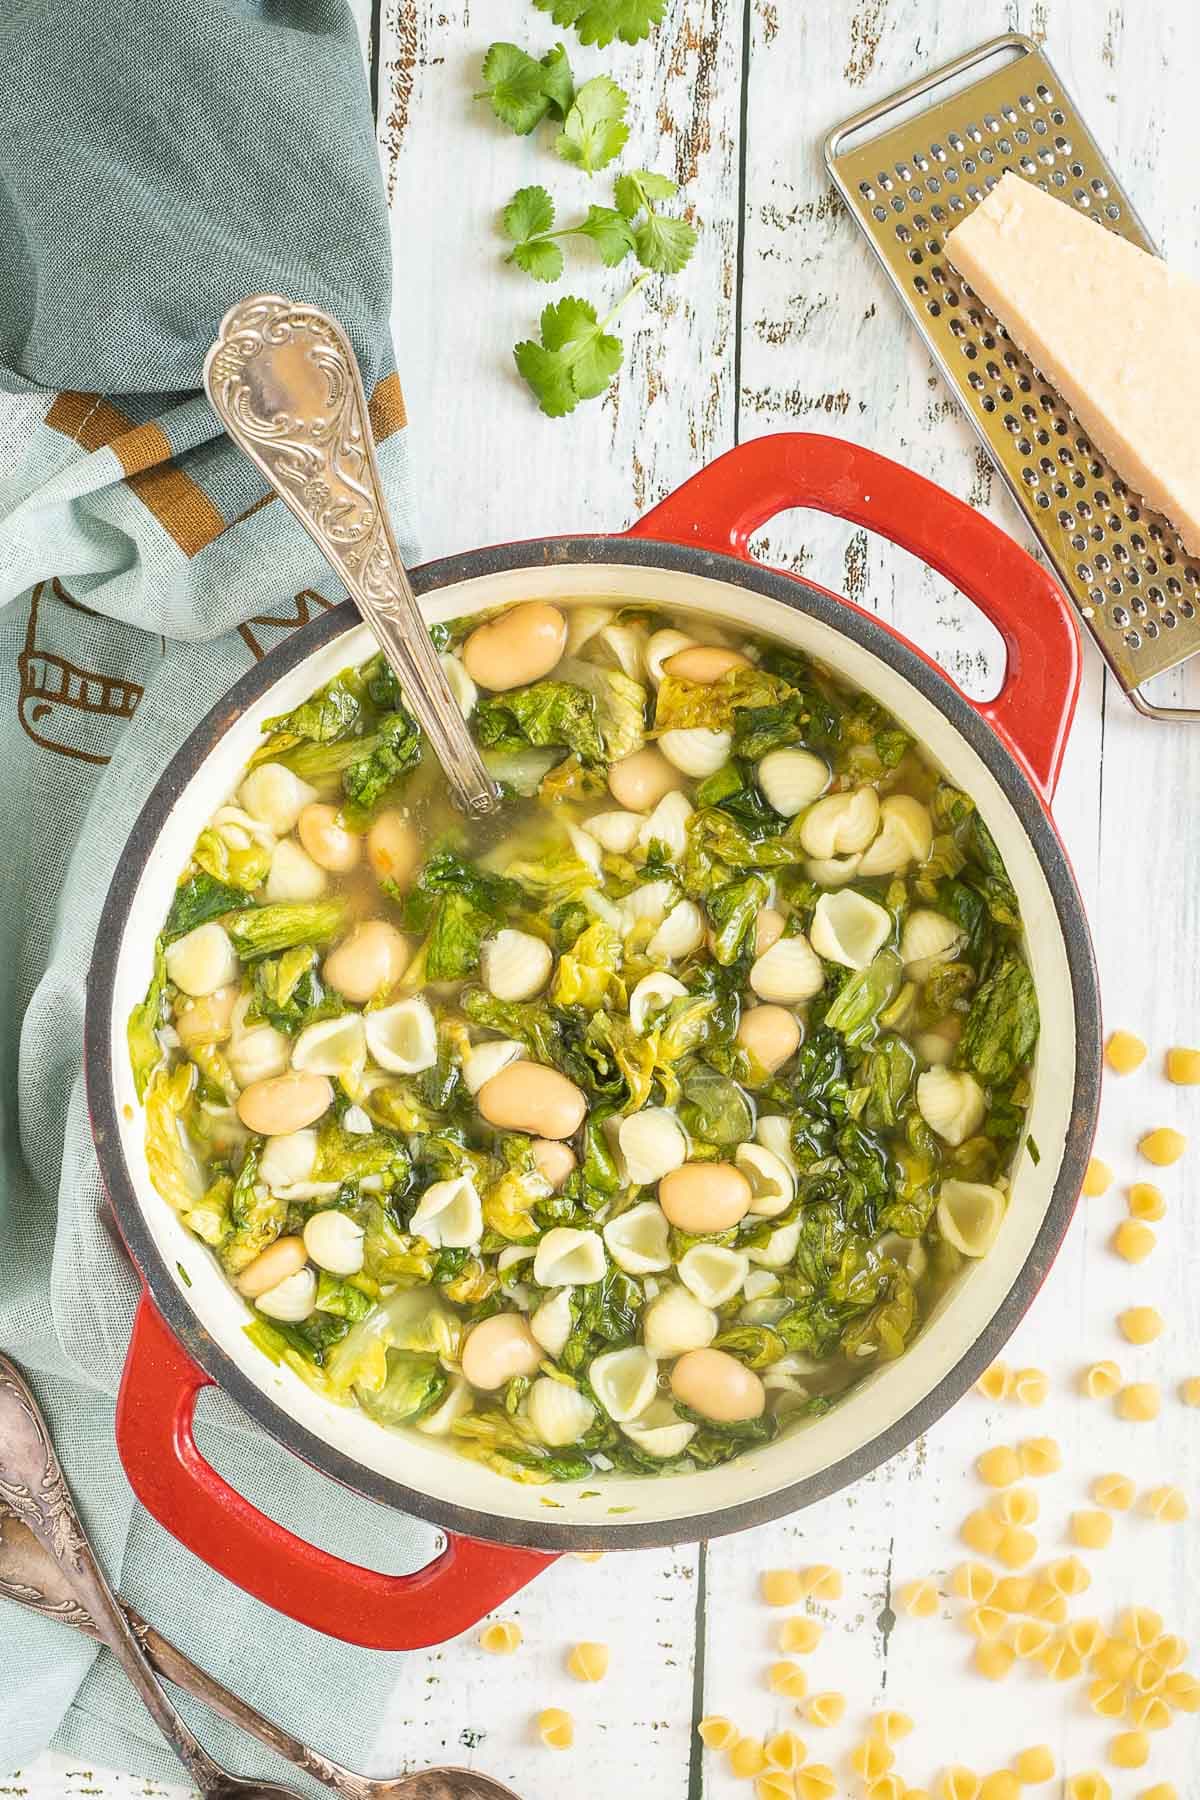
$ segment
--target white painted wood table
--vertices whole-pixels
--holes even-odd
[[[653,44],[570,51],[582,76],[608,70],[631,92],[632,162],[676,175],[703,235],[686,275],[627,311],[627,363],[613,392],[564,421],[541,418],[513,373],[509,346],[529,331],[548,293],[502,265],[495,211],[519,185],[538,180],[580,205],[609,191],[556,162],[544,139],[516,140],[470,100],[482,48],[499,36],[544,50],[560,34],[524,0],[386,0],[377,33],[380,145],[396,228],[395,330],[429,557],[524,535],[623,528],[706,461],[743,439],[786,428],[836,432],[878,448],[965,496],[1025,541],[1022,524],[828,184],[818,146],[831,122],[998,31],[1018,27],[1041,39],[1166,254],[1200,273],[1200,190],[1192,172],[1200,14],[1187,0],[1156,0],[1126,12],[1111,0],[987,0],[967,10],[935,0],[674,0]],[[1057,1686],[1023,1666],[998,1687],[971,1673],[961,1603],[945,1599],[933,1620],[893,1619],[898,1586],[961,1560],[955,1528],[982,1493],[970,1466],[984,1444],[1051,1431],[1065,1447],[1065,1472],[1039,1486],[1043,1554],[1066,1548],[1066,1520],[1097,1472],[1125,1469],[1142,1484],[1175,1480],[1200,1504],[1200,1418],[1175,1397],[1180,1378],[1200,1370],[1200,1241],[1187,1162],[1163,1180],[1170,1206],[1156,1255],[1135,1271],[1107,1251],[1144,1126],[1175,1122],[1200,1138],[1200,1098],[1161,1079],[1161,1048],[1200,1037],[1200,844],[1196,818],[1200,735],[1136,718],[1091,651],[1056,811],[1091,912],[1110,1024],[1138,1029],[1154,1050],[1140,1076],[1107,1083],[1099,1147],[1118,1177],[1110,1194],[1082,1205],[1058,1265],[1011,1347],[1012,1360],[1051,1372],[1052,1397],[1038,1413],[968,1397],[929,1435],[859,1486],[786,1521],[703,1547],[559,1564],[505,1609],[525,1630],[521,1652],[498,1663],[468,1638],[410,1658],[376,1743],[373,1767],[473,1759],[529,1799],[729,1796],[740,1790],[720,1759],[700,1756],[693,1723],[704,1712],[726,1712],[751,1734],[793,1725],[855,1795],[844,1759],[868,1709],[883,1702],[909,1709],[919,1724],[898,1757],[907,1781],[925,1788],[952,1759],[988,1771],[1024,1743],[1049,1742],[1066,1770],[1101,1766],[1112,1725],[1088,1714],[1079,1682]],[[858,532],[793,514],[771,524],[761,554],[851,595],[922,642],[977,696],[997,685],[996,638],[964,601],[903,554]],[[764,1685],[778,1621],[758,1600],[759,1570],[822,1560],[845,1571],[845,1599],[820,1610],[825,1638],[809,1662],[811,1687],[845,1689],[851,1705],[843,1729],[812,1730]],[[1171,1628],[1200,1641],[1198,1526],[1168,1527],[1121,1517],[1085,1609],[1106,1619],[1135,1598],[1159,1606]],[[1076,1371],[1102,1356],[1163,1385],[1159,1422],[1133,1427],[1075,1392]],[[1181,1717],[1140,1773],[1107,1770],[1118,1800],[1169,1777],[1187,1800],[1200,1798],[1200,1720]],[[145,1782],[47,1758],[0,1789],[32,1797],[147,1794]],[[1169,1329],[1154,1347],[1135,1350],[1118,1339],[1113,1315],[1133,1298],[1161,1307]],[[564,1675],[563,1652],[579,1636],[607,1641],[613,1653],[608,1681],[586,1689]],[[574,1752],[558,1757],[537,1746],[530,1721],[548,1703],[571,1707],[578,1725]],[[623,279],[580,253],[560,290],[616,297]]]

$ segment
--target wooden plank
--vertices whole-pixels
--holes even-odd
[[[563,35],[522,0],[496,0],[484,18],[464,0],[390,0],[383,12],[380,145],[396,224],[395,339],[410,417],[414,465],[420,474],[423,546],[429,557],[490,542],[557,532],[621,529],[732,441],[738,101],[742,10],[738,0],[675,0],[653,43],[584,50],[570,32],[567,46],[578,81],[607,72],[632,94],[626,166],[660,169],[686,185],[686,206],[702,233],[688,271],[672,282],[652,281],[620,317],[627,362],[613,391],[564,420],[544,419],[512,365],[513,343],[534,333],[542,306],[571,292],[608,307],[626,290],[627,270],[604,271],[588,246],[568,247],[568,273],[548,288],[505,266],[496,214],[519,186],[542,182],[558,201],[560,223],[581,216],[589,203],[612,204],[611,169],[589,179],[554,156],[551,125],[522,140],[497,123],[485,102],[472,102],[482,53],[491,39],[508,39],[541,53]]]

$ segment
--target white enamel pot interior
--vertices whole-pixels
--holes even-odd
[[[249,673],[184,746],[156,788],[121,864],[98,936],[107,952],[91,973],[87,1080],[103,1170],[124,1235],[167,1322],[185,1337],[189,1353],[271,1433],[320,1468],[363,1493],[471,1536],[540,1548],[630,1547],[719,1534],[783,1513],[847,1484],[899,1449],[944,1412],[995,1356],[1039,1287],[1069,1222],[1090,1148],[1098,1089],[1099,1015],[1090,945],[1069,867],[1043,807],[1008,751],[954,687],[879,625],[805,584],[729,558],[660,543],[588,538],[521,545],[454,558],[416,573],[430,623],[534,598],[566,604],[609,598],[688,612],[798,646],[882,702],[974,800],[999,845],[1021,903],[1042,1019],[1029,1124],[1041,1161],[1021,1155],[1004,1224],[993,1249],[958,1278],[903,1358],[876,1368],[830,1413],[715,1470],[645,1479],[609,1476],[546,1489],[509,1482],[428,1436],[384,1431],[360,1413],[330,1403],[252,1346],[244,1332],[251,1315],[204,1245],[186,1231],[151,1184],[125,1042],[125,1021],[150,980],[154,941],[199,827],[233,789],[268,717],[291,708],[346,665],[370,655],[373,641],[347,605],[313,623]]]

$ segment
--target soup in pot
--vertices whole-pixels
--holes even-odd
[[[154,979],[128,1028],[154,1186],[220,1264],[248,1307],[247,1331],[265,1354],[386,1428],[417,1429],[522,1482],[710,1467],[826,1411],[868,1370],[903,1354],[943,1289],[1001,1230],[1023,1127],[1039,1019],[1015,894],[976,808],[881,706],[786,645],[614,603],[532,604],[434,631],[452,687],[504,802],[480,823],[461,819],[381,656],[346,670],[287,715],[273,719],[237,788],[201,830],[157,942]]]

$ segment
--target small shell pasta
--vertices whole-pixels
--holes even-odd
[[[798,1004],[820,992],[825,982],[825,970],[804,934],[798,933],[780,939],[752,963],[749,973],[749,983],[754,993],[763,1001],[784,1005]]]
[[[1037,1522],[1040,1512],[1040,1504],[1032,1489],[1013,1487],[1002,1494],[991,1503],[996,1516],[1006,1524],[1025,1527]]]
[[[1091,1497],[1096,1504],[1113,1511],[1127,1512],[1133,1503],[1135,1495],[1135,1485],[1131,1478],[1118,1473],[1110,1473],[1096,1477],[1090,1488]]]
[[[695,1424],[681,1417],[665,1396],[653,1401],[637,1418],[622,1425],[622,1432],[646,1454],[666,1459],[679,1455],[686,1449],[697,1429]]]
[[[1121,1222],[1113,1233],[1111,1244],[1114,1252],[1128,1262],[1139,1263],[1147,1259],[1153,1251],[1157,1243],[1156,1235],[1150,1226],[1141,1220],[1130,1218]]]
[[[1013,1760],[1014,1771],[1023,1785],[1038,1785],[1053,1779],[1056,1772],[1056,1763],[1051,1749],[1043,1744],[1029,1747],[1017,1753]]]
[[[944,1769],[940,1777],[938,1789],[940,1800],[978,1800],[980,1788],[980,1779],[976,1772],[963,1765],[955,1764]]]
[[[693,901],[685,899],[678,902],[672,907],[647,944],[646,953],[651,960],[678,960],[686,957],[699,948],[705,937],[705,916],[700,907]]]
[[[655,1017],[675,1000],[687,995],[687,990],[682,982],[665,971],[657,971],[643,977],[631,991],[629,999],[629,1017],[632,1028],[639,1035],[643,1035],[651,1026]]]
[[[648,850],[653,842],[660,841],[674,862],[683,855],[687,841],[687,822],[694,810],[692,804],[682,792],[675,790],[664,795],[646,818],[640,821],[636,841],[642,847]]]
[[[543,1710],[537,1717],[537,1731],[543,1746],[556,1750],[570,1749],[574,1741],[574,1724],[571,1715],[562,1708],[552,1707]]]
[[[671,764],[685,775],[702,780],[713,774],[727,761],[733,739],[729,732],[697,727],[678,729],[668,729],[660,734],[658,748]]]
[[[821,896],[815,907],[809,933],[813,950],[824,959],[854,970],[866,969],[892,933],[892,917],[884,908],[852,888],[847,887]]]
[[[1019,1446],[1019,1457],[1022,1473],[1029,1477],[1040,1478],[1055,1473],[1062,1468],[1062,1449],[1054,1438],[1047,1436],[1040,1436],[1023,1441]]]
[[[581,1682],[592,1683],[602,1680],[608,1673],[610,1658],[609,1648],[606,1644],[597,1642],[580,1642],[573,1647],[567,1656],[566,1665],[568,1673]]]
[[[997,1770],[985,1776],[981,1785],[979,1800],[1020,1800],[1020,1783],[1016,1775],[1010,1770]]]
[[[880,821],[880,804],[876,791],[867,785],[852,791],[833,794],[817,801],[805,815],[800,828],[800,843],[807,856],[823,860],[864,852],[876,835]]]
[[[976,1463],[976,1470],[980,1477],[987,1485],[998,1488],[1006,1487],[1019,1480],[1022,1473],[1022,1463],[1017,1451],[1009,1446],[995,1446],[981,1454]]]
[[[813,1725],[823,1729],[836,1727],[844,1717],[846,1709],[846,1700],[844,1694],[835,1690],[824,1690],[811,1696],[804,1709],[805,1716]]]
[[[1086,1566],[1073,1554],[1050,1563],[1045,1569],[1046,1582],[1060,1595],[1075,1597],[1090,1588],[1092,1577]]]
[[[902,1610],[910,1617],[919,1618],[927,1618],[933,1616],[938,1610],[939,1599],[936,1584],[928,1577],[915,1580],[905,1585],[900,1592],[900,1602]]]
[[[795,1192],[795,1178],[789,1165],[771,1150],[758,1143],[746,1143],[739,1146],[735,1154],[735,1164],[750,1184],[753,1195],[748,1212],[763,1217],[773,1217],[784,1211],[791,1205]]]
[[[886,1774],[893,1767],[895,1760],[894,1752],[885,1740],[872,1736],[854,1747],[848,1759],[850,1768],[864,1781],[871,1782]]]
[[[1066,1780],[1064,1791],[1064,1800],[1112,1800],[1112,1791],[1107,1779],[1099,1772],[1092,1769],[1069,1776]]]
[[[1111,1068],[1118,1074],[1128,1074],[1137,1069],[1145,1059],[1148,1047],[1137,1035],[1123,1030],[1116,1030],[1110,1035],[1105,1048],[1105,1058]]]
[[[553,954],[548,944],[529,933],[513,929],[503,929],[484,943],[480,952],[480,974],[483,984],[497,1000],[515,1002],[531,999],[547,985],[553,965]]]
[[[168,977],[183,993],[193,998],[203,998],[236,981],[239,973],[239,960],[230,937],[217,921],[208,921],[178,938],[165,949],[165,960]]]
[[[534,1280],[540,1287],[553,1288],[593,1284],[604,1276],[607,1266],[604,1242],[598,1232],[568,1227],[553,1227],[543,1235],[537,1246],[533,1269]]]
[[[757,766],[757,782],[760,790],[770,806],[784,817],[793,818],[819,799],[829,784],[830,774],[827,764],[812,752],[796,748],[784,748],[768,752]]]
[[[438,1056],[437,1029],[433,1014],[426,1001],[418,996],[363,1015],[367,1046],[371,1056],[381,1069],[400,1074],[414,1074],[434,1066]]]
[[[765,1604],[772,1606],[795,1606],[802,1597],[804,1590],[799,1572],[791,1569],[765,1570],[760,1577],[760,1593]]]
[[[1177,1085],[1200,1085],[1200,1051],[1193,1048],[1175,1047],[1167,1051],[1165,1061],[1165,1071],[1168,1080]]]
[[[1107,1641],[1107,1636],[1099,1620],[1094,1618],[1082,1618],[1069,1623],[1065,1633],[1066,1641],[1085,1661],[1095,1656]]]
[[[823,1628],[819,1621],[805,1616],[797,1616],[783,1621],[779,1633],[779,1648],[786,1653],[808,1654],[815,1650],[823,1634]]]
[[[839,1570],[827,1564],[819,1564],[806,1568],[801,1575],[801,1592],[811,1598],[823,1601],[834,1601],[840,1599],[843,1593],[843,1579]]]
[[[996,1581],[991,1598],[995,1604],[1010,1614],[1025,1612],[1029,1607],[1035,1586],[1033,1578],[1028,1576],[1007,1575]]]
[[[794,1781],[790,1771],[768,1765],[761,1774],[756,1777],[754,1784],[755,1800],[794,1800]]]
[[[990,1569],[981,1563],[968,1562],[957,1565],[952,1574],[952,1587],[956,1595],[969,1600],[976,1605],[985,1604],[991,1599],[998,1586],[997,1579]]]
[[[1144,1767],[1150,1757],[1151,1741],[1147,1732],[1141,1729],[1134,1729],[1115,1735],[1109,1746],[1109,1759],[1115,1767],[1134,1769]]]
[[[480,1197],[471,1176],[463,1175],[433,1183],[426,1189],[412,1215],[411,1225],[414,1232],[435,1248],[468,1248],[478,1244],[483,1232],[483,1217]]]
[[[1109,1513],[1101,1510],[1079,1509],[1071,1513],[1070,1524],[1071,1541],[1079,1547],[1094,1550],[1105,1548],[1110,1543],[1113,1529],[1112,1519]]]
[[[660,1206],[655,1201],[646,1201],[606,1223],[602,1233],[609,1255],[618,1268],[629,1274],[638,1275],[664,1270],[672,1264],[669,1249],[669,1226]]]
[[[490,1654],[501,1655],[512,1654],[521,1644],[523,1637],[522,1629],[516,1622],[496,1620],[486,1625],[480,1634],[478,1642],[481,1648]]]
[[[1148,1161],[1157,1166],[1170,1166],[1179,1160],[1186,1151],[1187,1141],[1183,1134],[1172,1128],[1161,1127],[1144,1134],[1138,1142],[1139,1153]]]
[[[1005,1214],[1005,1199],[1000,1190],[987,1184],[962,1181],[953,1178],[942,1182],[937,1205],[937,1222],[943,1238],[966,1257],[976,1259],[985,1255],[998,1236]],[[932,1070],[919,1078],[918,1085],[934,1075],[949,1075],[950,1071]],[[944,1128],[938,1134],[945,1136]]]
[[[1005,1529],[990,1512],[980,1509],[971,1513],[964,1521],[960,1529],[960,1535],[969,1548],[982,1555],[994,1555]]]
[[[1155,1222],[1161,1220],[1166,1214],[1166,1204],[1160,1189],[1155,1184],[1141,1182],[1130,1185],[1127,1200],[1128,1211],[1131,1218],[1145,1222]]]
[[[541,1442],[551,1448],[562,1448],[578,1442],[595,1422],[595,1411],[589,1400],[574,1386],[547,1376],[539,1376],[533,1383],[527,1399],[527,1412],[530,1426]]]
[[[917,1079],[917,1104],[922,1117],[944,1142],[957,1148],[980,1127],[986,1112],[986,1103],[981,1087],[968,1071],[934,1067],[923,1072]],[[984,1184],[956,1182],[955,1187],[976,1189]],[[950,1183],[943,1183],[943,1192]]]
[[[1098,1197],[1104,1194],[1111,1185],[1113,1177],[1111,1168],[1096,1157],[1092,1157],[1087,1165],[1082,1184],[1082,1194],[1086,1197]]]
[[[716,1335],[719,1323],[717,1313],[684,1287],[671,1285],[660,1292],[643,1311],[643,1342],[653,1356],[668,1360],[693,1349],[706,1348]]]
[[[1116,1406],[1119,1417],[1129,1422],[1147,1422],[1155,1420],[1160,1412],[1161,1398],[1159,1388],[1155,1382],[1139,1382],[1123,1387],[1117,1397]]]
[[[793,1774],[803,1764],[806,1754],[806,1745],[795,1732],[785,1729],[767,1738],[764,1744],[764,1751],[768,1767]]]
[[[1011,1641],[1015,1656],[1025,1660],[1033,1660],[1041,1657],[1049,1647],[1053,1638],[1053,1626],[1045,1620],[1022,1618],[1013,1628]]]
[[[632,1346],[625,1349],[605,1353],[593,1360],[588,1371],[590,1385],[605,1412],[614,1422],[622,1424],[638,1418],[649,1406],[655,1396],[657,1385],[657,1365],[653,1357],[641,1346]]]
[[[677,1264],[677,1272],[685,1287],[705,1306],[716,1309],[724,1305],[741,1289],[749,1271],[749,1260],[746,1253],[716,1244],[697,1244],[687,1251]]]
[[[1012,1397],[1013,1374],[1009,1366],[1001,1362],[995,1362],[981,1376],[976,1384],[977,1391],[985,1398],[995,1401],[1007,1400]]]
[[[1037,1553],[1038,1543],[1033,1533],[1024,1527],[1010,1525],[1002,1527],[994,1552],[997,1559],[1007,1568],[1016,1570],[1026,1567]]]
[[[652,1185],[685,1162],[688,1154],[687,1136],[671,1109],[664,1107],[646,1107],[623,1118],[617,1131],[617,1141],[625,1162],[629,1181],[636,1186]],[[653,1266],[666,1267],[669,1263],[663,1262]]]
[[[901,934],[900,953],[905,973],[911,979],[923,984],[938,965],[951,959],[964,941],[964,934],[960,926],[945,915],[926,908],[916,908],[906,916]]]
[[[1187,1497],[1178,1486],[1168,1484],[1152,1488],[1143,1495],[1139,1503],[1139,1511],[1148,1517],[1162,1523],[1180,1523],[1187,1519],[1189,1512]]]
[[[1088,1690],[1088,1703],[1091,1711],[1101,1718],[1123,1719],[1127,1710],[1126,1690],[1124,1683],[1106,1676],[1100,1676],[1090,1682]]]
[[[1104,1360],[1088,1366],[1082,1373],[1080,1380],[1080,1389],[1087,1397],[1095,1399],[1108,1398],[1118,1392],[1122,1383],[1121,1373],[1116,1363],[1110,1360]]]
[[[734,1723],[726,1717],[719,1715],[707,1715],[698,1722],[697,1732],[706,1748],[719,1752],[728,1751],[739,1739],[741,1735]]]
[[[824,1764],[808,1763],[796,1773],[795,1782],[797,1800],[833,1800],[837,1792],[837,1780],[831,1768]]]
[[[932,845],[932,821],[927,807],[910,795],[896,794],[885,799],[880,805],[880,828],[877,836],[864,851],[859,868],[861,874],[871,877],[895,873],[926,860]]]
[[[765,1749],[761,1740],[742,1735],[730,1748],[728,1754],[729,1766],[732,1774],[741,1779],[752,1779],[762,1773],[766,1765]]]
[[[804,1699],[808,1686],[808,1677],[799,1664],[788,1660],[780,1660],[771,1664],[768,1673],[768,1687],[772,1693],[798,1702]]]

